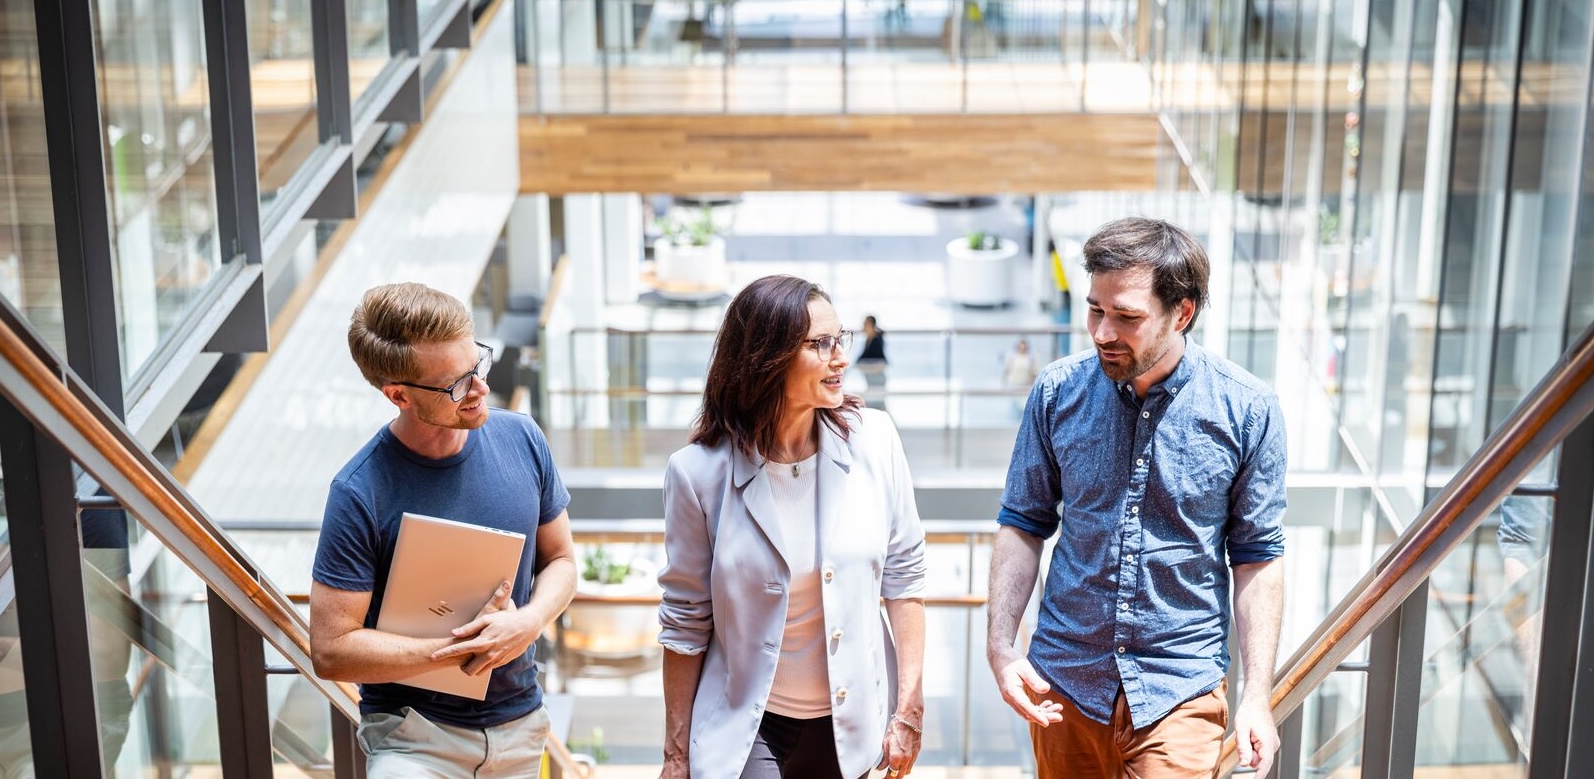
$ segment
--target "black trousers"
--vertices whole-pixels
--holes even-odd
[[[836,752],[832,720],[830,716],[811,719],[796,719],[765,711],[759,730],[740,779],[842,779]]]

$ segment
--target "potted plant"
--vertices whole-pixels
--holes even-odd
[[[664,235],[654,242],[655,275],[661,292],[685,294],[720,294],[726,285],[725,244],[716,227],[712,209],[706,207],[673,212],[659,223]]]
[[[602,544],[595,544],[583,551],[577,587],[578,596],[566,612],[565,639],[566,648],[593,657],[616,659],[657,654],[659,628],[656,605],[635,602],[647,601],[661,592],[656,580],[657,565],[647,558],[637,556],[621,557]]]
[[[954,302],[968,306],[996,307],[1006,305],[1010,301],[1009,280],[1011,273],[1008,260],[1018,254],[1018,247],[1015,241],[988,231],[977,230],[949,242],[946,247],[948,258],[947,274],[948,292]]]

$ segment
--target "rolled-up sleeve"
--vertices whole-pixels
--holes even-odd
[[[663,592],[659,613],[661,628],[659,642],[670,651],[683,655],[696,655],[706,650],[712,634],[713,612],[711,592],[712,544],[707,518],[688,476],[676,457],[672,457],[666,469],[664,486],[665,546],[666,561],[658,579]]]
[[[1287,506],[1285,480],[1287,449],[1283,417],[1276,396],[1270,394],[1254,403],[1244,426],[1244,454],[1231,489],[1231,507],[1226,542],[1230,566],[1266,562],[1284,555],[1283,517]]]
[[[886,558],[882,577],[881,594],[885,599],[906,599],[923,597],[926,587],[925,535],[916,504],[911,475],[899,434],[887,417],[885,424],[890,446],[892,483],[886,487],[892,491],[892,513]]]
[[[1049,368],[1031,389],[1011,456],[997,519],[1000,526],[1010,526],[1042,539],[1048,538],[1056,532],[1059,525],[1058,506],[1061,499],[1061,473],[1050,439],[1055,395],[1054,389],[1059,373]]]

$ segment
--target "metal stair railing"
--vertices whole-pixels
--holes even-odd
[[[1465,540],[1531,470],[1594,411],[1594,328],[1593,324],[1582,333],[1548,373],[1440,492],[1398,536],[1380,560],[1349,592],[1277,672],[1271,700],[1276,720],[1283,723],[1330,674],[1422,585],[1443,560]],[[1233,735],[1228,736],[1223,747],[1221,773],[1233,772],[1237,764],[1237,746]]]

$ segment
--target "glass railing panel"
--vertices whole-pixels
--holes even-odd
[[[107,776],[151,775],[159,770],[210,772],[219,769],[220,756],[207,589],[199,577],[140,527],[130,525],[120,510],[89,510],[82,513],[86,591],[90,615],[90,633],[102,747]],[[268,699],[277,777],[324,775],[330,768],[330,711],[324,696],[297,676],[268,676]],[[267,664],[286,665],[286,660],[267,647]]]
[[[705,28],[709,40],[727,40],[734,54],[728,110],[735,113],[764,113],[797,114],[844,112],[842,50],[845,43],[840,4],[821,4],[772,0],[733,3],[722,10],[730,12],[708,18]]]
[[[662,528],[630,533],[584,532],[577,521],[578,593],[544,659],[550,692],[574,695],[574,709],[568,742],[572,750],[595,757],[601,765],[658,765],[662,753],[663,703],[659,690],[662,649],[657,643],[657,586],[654,574],[663,561]],[[984,600],[990,537],[988,530],[940,532],[951,527],[927,522],[929,581],[925,667],[926,712],[920,765],[1016,766],[1028,750],[1027,732],[1002,701],[990,681],[983,657]]]
[[[1296,716],[1302,717],[1302,733],[1301,776],[1323,777],[1332,776],[1338,779],[1353,779],[1362,775],[1359,767],[1364,732],[1362,724],[1365,712],[1365,674],[1353,672],[1340,672],[1332,675],[1305,700]],[[1287,757],[1280,755],[1281,762]],[[1357,652],[1364,653],[1365,647]]]
[[[718,113],[725,108],[726,84],[724,41],[710,36],[703,21],[703,4],[681,0],[643,4],[620,0],[604,0],[602,11],[603,60],[607,66],[607,112],[655,114]],[[715,3],[709,3],[709,16],[718,19],[726,12]]]
[[[1495,766],[1502,776],[1525,775],[1527,740],[1530,729],[1544,591],[1549,520],[1555,507],[1551,498],[1511,497],[1463,546],[1446,558],[1430,578],[1429,620],[1422,709],[1419,715],[1419,764],[1435,766]]]
[[[164,547],[136,540],[129,546],[125,519],[121,511],[84,511],[85,545],[91,528],[105,548],[85,548],[85,577],[100,717],[102,746],[108,775],[144,775],[168,766],[174,770],[215,770],[220,761],[210,643],[210,630],[203,583]],[[124,546],[115,546],[118,531]]]
[[[281,2],[250,2],[245,4],[245,21],[251,31],[258,31],[250,46],[250,90],[254,114],[257,165],[262,213],[269,215],[273,204],[321,144],[314,66],[311,0],[285,0]]]
[[[329,777],[332,767],[331,713],[325,697],[313,686],[297,675],[272,675],[267,678],[271,733],[274,756],[274,777]],[[285,660],[267,646],[267,664],[285,664]]]

